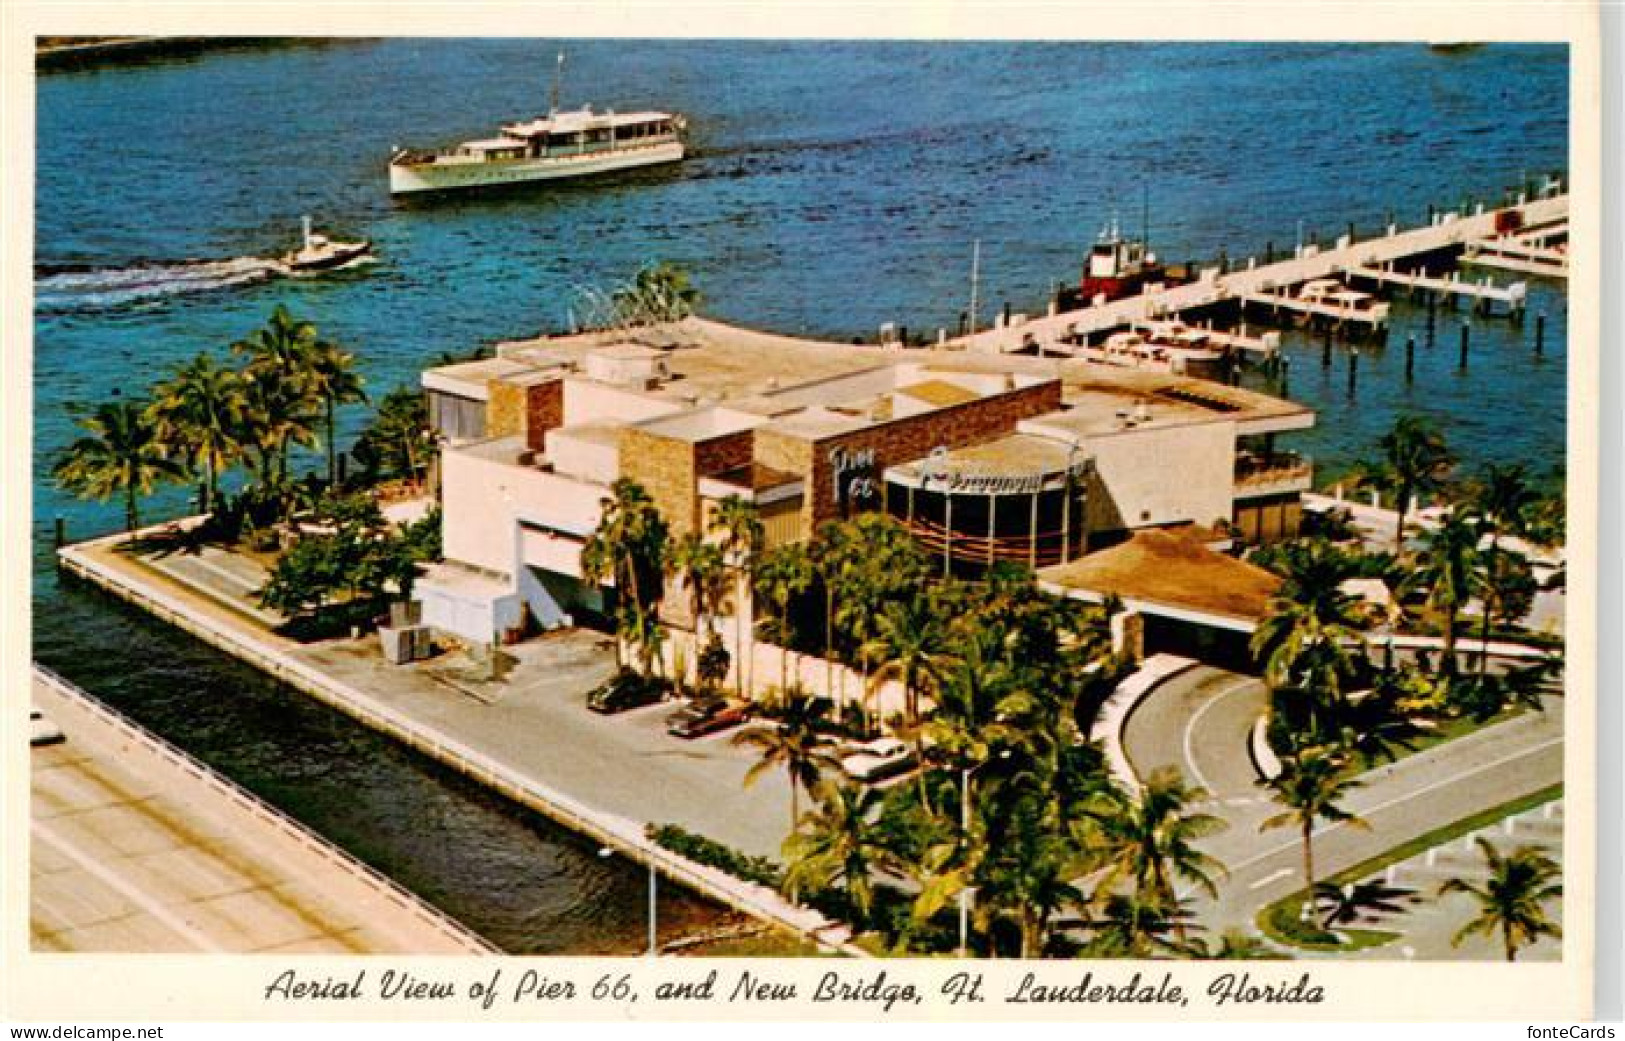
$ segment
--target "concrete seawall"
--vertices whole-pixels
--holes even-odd
[[[114,555],[127,536],[118,535],[59,549],[59,561],[67,571],[145,610],[156,617],[249,664],[501,794],[697,892],[749,914],[787,928],[831,951],[858,957],[869,955],[849,942],[846,928],[813,910],[794,905],[769,888],[745,882],[661,848],[644,834],[645,823],[587,806],[578,799],[496,761],[472,747],[287,653],[279,644],[286,642],[224,608],[182,593],[170,592],[138,565]]]

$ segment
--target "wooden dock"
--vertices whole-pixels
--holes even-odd
[[[1273,314],[1284,310],[1309,319],[1319,319],[1335,326],[1352,325],[1363,325],[1379,331],[1385,329],[1391,306],[1385,302],[1372,302],[1369,306],[1305,299],[1271,287],[1262,287],[1248,292],[1238,292],[1234,296],[1244,304],[1268,308]]]
[[[1505,304],[1510,313],[1519,313],[1524,309],[1527,293],[1527,283],[1515,282],[1508,286],[1497,286],[1487,277],[1475,281],[1461,278],[1459,272],[1452,272],[1449,277],[1432,276],[1425,273],[1394,270],[1391,263],[1380,268],[1360,266],[1348,269],[1345,273],[1349,278],[1363,280],[1381,285],[1400,286],[1437,293],[1444,296],[1473,299],[1482,309],[1496,303]]]
[[[1014,322],[945,342],[947,347],[989,353],[1014,352],[1127,326],[1135,322],[1176,316],[1182,312],[1255,295],[1279,293],[1285,288],[1355,268],[1380,269],[1426,255],[1464,249],[1467,245],[1495,238],[1498,219],[1532,229],[1561,224],[1568,220],[1568,195],[1554,195],[1503,209],[1488,209],[1468,215],[1452,212],[1436,215],[1427,226],[1403,230],[1391,225],[1379,236],[1362,240],[1341,237],[1331,248],[1303,247],[1292,257],[1268,265],[1249,260],[1245,266],[1221,274],[1217,267],[1204,269],[1194,283],[1163,288],[1152,287],[1148,292],[1100,305]]]
[[[1460,259],[1462,264],[1555,278],[1568,278],[1568,259],[1566,249],[1562,248],[1568,237],[1568,225],[1566,220],[1561,223],[1483,239],[1467,243]]]

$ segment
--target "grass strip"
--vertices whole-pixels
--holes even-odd
[[[1431,830],[1407,842],[1336,873],[1323,881],[1339,886],[1358,882],[1394,864],[1406,861],[1429,850],[1561,797],[1564,785],[1558,783]],[[1314,924],[1301,922],[1298,917],[1306,896],[1306,890],[1298,890],[1264,907],[1257,916],[1257,923],[1266,935],[1279,942],[1312,951],[1353,951],[1390,942],[1401,934],[1359,929],[1341,930],[1334,934]],[[1348,942],[1339,941],[1338,935],[1346,937]]]

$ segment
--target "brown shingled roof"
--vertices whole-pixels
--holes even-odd
[[[1062,565],[1041,569],[1038,577],[1057,586],[1102,596],[1114,594],[1128,600],[1251,621],[1261,620],[1268,612],[1268,602],[1281,586],[1281,579],[1271,572],[1207,548],[1197,532],[1186,529],[1136,531],[1128,541]]]

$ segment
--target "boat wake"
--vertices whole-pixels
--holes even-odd
[[[275,259],[244,257],[227,260],[148,264],[114,269],[36,269],[35,304],[37,310],[58,312],[65,311],[107,310],[181,295],[208,292],[265,281],[290,274],[286,265]]]

